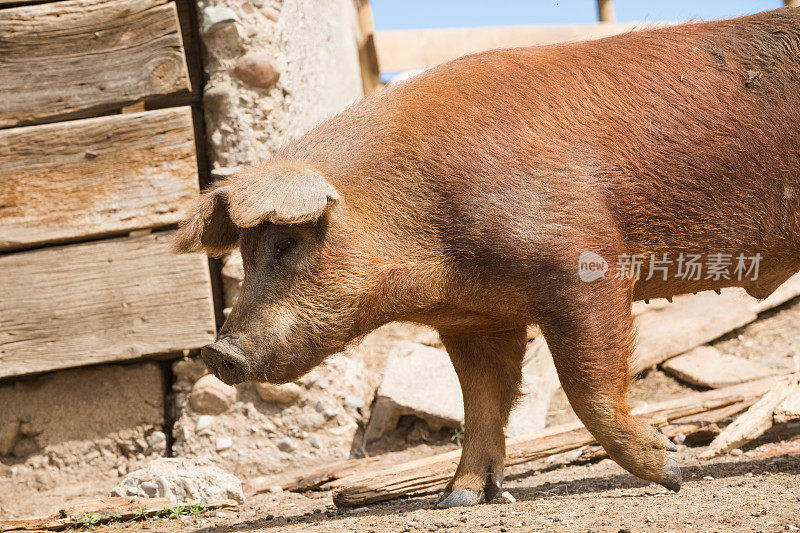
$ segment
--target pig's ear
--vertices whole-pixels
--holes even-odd
[[[234,224],[242,228],[251,227],[267,221],[276,224],[290,224],[315,221],[331,206],[338,202],[340,198],[335,188],[321,175],[315,171],[307,168],[271,165],[267,167],[247,169],[231,180],[229,196],[229,213]]]
[[[239,229],[232,222],[228,212],[228,187],[218,187],[201,195],[187,217],[180,225],[172,242],[172,251],[177,253],[204,252],[211,256],[219,256],[232,250],[237,246],[239,238]]]

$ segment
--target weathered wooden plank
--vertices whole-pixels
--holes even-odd
[[[61,2],[0,10],[0,127],[39,122],[115,108],[150,97],[189,91],[189,81],[175,5],[161,0],[70,0]]]
[[[334,490],[334,503],[338,506],[356,506],[390,499],[407,494],[444,487],[454,472],[460,459],[461,449],[384,468],[369,467],[323,485],[321,490]],[[663,426],[674,420],[739,403],[763,395],[781,381],[771,378],[725,388],[698,393],[652,405],[637,415],[655,426]],[[515,465],[583,447],[596,441],[578,422],[544,429],[532,435],[506,440],[506,465]]]
[[[775,385],[771,390],[719,434],[700,457],[710,458],[739,447],[759,437],[772,427],[774,412],[779,404],[796,391],[800,375],[796,375]]]
[[[198,192],[198,181],[191,108],[181,108],[111,116],[53,124],[0,130],[0,251],[66,239],[103,235],[143,228],[162,226],[178,222],[182,213]]]
[[[787,395],[787,396],[775,409],[773,419],[775,424],[791,422],[796,420],[800,420],[800,383],[797,383]]]
[[[96,363],[132,359],[148,355],[197,348],[213,340],[215,324],[207,259],[199,254],[180,256],[170,254],[168,244],[172,231],[74,245],[48,248],[0,256],[0,368],[0,378]]]
[[[614,23],[609,22],[601,24],[581,24],[550,26],[509,26],[441,29],[405,30],[389,30],[375,32],[375,43],[381,72],[393,72],[428,68],[467,54],[499,48],[505,48],[552,44],[560,42],[592,40],[647,27],[671,25],[675,22],[643,23]]]
[[[80,519],[90,513],[95,520],[91,528],[97,525],[115,522],[125,522],[133,520],[141,520],[156,517],[172,504],[170,498],[109,497],[80,503],[60,510],[53,515],[35,518],[11,520],[0,520],[0,532],[19,531],[61,531],[72,528],[78,528],[85,529]],[[227,509],[236,510],[240,504],[234,500],[218,500],[202,503],[202,510]]]

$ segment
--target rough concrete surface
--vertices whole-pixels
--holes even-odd
[[[0,385],[0,431],[5,449],[0,457],[0,516],[19,516],[47,506],[49,501],[56,508],[73,493],[80,494],[77,484],[88,478],[108,483],[153,457],[162,455],[168,446],[164,432],[164,394],[162,372],[155,362],[127,365],[110,365],[61,371]]]
[[[236,385],[238,400],[222,412],[212,415],[197,412],[189,400],[195,384],[192,380],[198,373],[206,372],[202,362],[186,360],[175,363],[173,389],[175,394],[176,420],[173,430],[174,439],[173,454],[177,457],[209,456],[218,465],[244,479],[283,471],[289,468],[300,468],[348,457],[371,392],[364,365],[357,359],[345,356],[334,356],[298,381],[295,390],[299,393],[290,401],[265,401],[254,383]]]
[[[213,167],[229,168],[266,159],[287,141],[297,137],[326,118],[342,110],[363,94],[357,47],[358,28],[354,3],[350,0],[332,0],[321,2],[314,0],[225,0],[201,0],[198,4],[202,27],[208,28],[201,32],[207,81],[205,88],[204,104],[210,157]],[[219,7],[227,8],[230,12],[219,14]]]

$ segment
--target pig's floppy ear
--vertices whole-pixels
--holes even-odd
[[[239,229],[232,222],[228,213],[228,197],[229,187],[215,188],[201,195],[177,231],[172,242],[172,250],[176,253],[205,252],[212,256],[219,256],[232,250],[237,246],[239,238]]]
[[[338,192],[322,175],[309,168],[270,166],[248,169],[236,176],[231,182],[228,196],[230,217],[235,225],[244,228],[255,226],[266,221],[276,224],[290,224],[307,222],[317,220],[329,206],[338,202],[340,198]]]

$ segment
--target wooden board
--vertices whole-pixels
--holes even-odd
[[[787,395],[786,397],[775,409],[773,417],[773,421],[777,424],[782,423],[792,422],[796,420],[800,420],[800,383],[796,383]]]
[[[560,42],[592,40],[638,29],[670,25],[672,21],[659,23],[620,23],[582,24],[547,26],[516,26],[468,28],[379,31],[375,33],[375,44],[381,72],[393,72],[428,68],[467,54],[493,49],[553,44]]]
[[[774,411],[782,401],[795,391],[797,384],[797,377],[792,377],[777,384],[765,395],[719,434],[712,442],[709,447],[700,457],[705,458],[710,458],[739,447],[759,437],[772,427]]]
[[[0,127],[47,121],[117,108],[150,97],[189,91],[189,81],[175,5],[161,0],[69,0],[60,2],[0,10],[0,122]]]
[[[176,223],[199,190],[191,109],[186,107],[35,126],[0,130],[0,251],[68,239],[97,236]]]
[[[215,325],[207,258],[199,254],[173,255],[167,250],[172,231],[74,245],[48,248],[0,256],[0,371],[0,378],[96,363],[133,359],[148,355],[198,348],[214,339]]]
[[[92,530],[96,526],[102,524],[144,520],[155,517],[168,517],[172,512],[172,502],[167,498],[108,497],[84,502],[61,509],[52,515],[35,518],[8,520],[0,520],[0,532],[15,531],[60,531],[71,529]],[[238,508],[238,502],[231,500],[217,500],[219,501],[203,502],[202,507],[203,512],[218,509],[229,509],[234,510]],[[90,514],[95,519],[93,526],[87,527],[81,524],[81,519]],[[137,529],[136,526],[128,526]]]
[[[347,476],[322,485],[321,490],[333,490],[336,506],[357,506],[390,499],[403,495],[421,491],[443,488],[455,471],[460,459],[461,449],[383,468],[376,468],[373,464],[361,472],[357,471]],[[781,381],[777,377],[685,396],[650,406],[638,415],[650,424],[663,426],[675,420],[746,401],[763,395],[774,388]],[[506,466],[514,465],[580,448],[595,442],[592,436],[578,423],[549,427],[532,435],[506,440]]]

